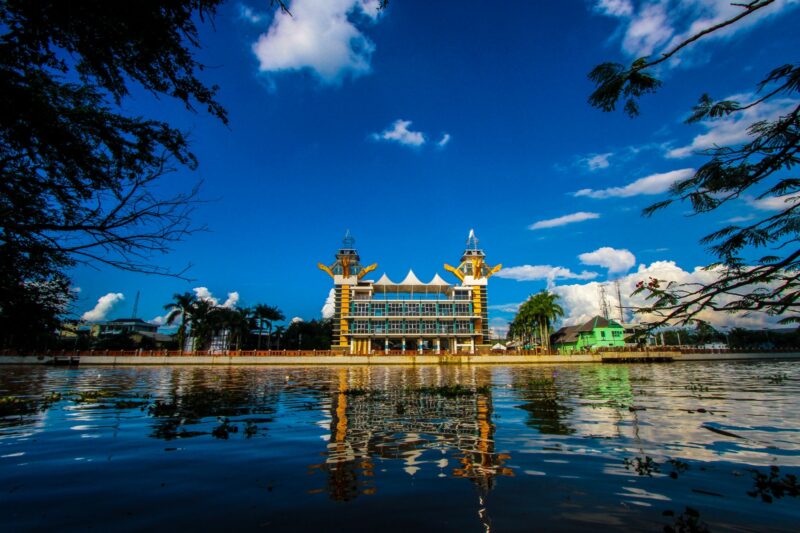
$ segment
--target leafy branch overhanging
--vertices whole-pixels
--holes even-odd
[[[730,120],[768,102],[781,109],[779,117],[754,121],[747,129],[749,141],[733,146],[717,146],[699,153],[709,158],[692,177],[672,185],[669,199],[653,204],[642,212],[647,217],[679,200],[689,202],[695,214],[710,212],[733,200],[782,202],[782,207],[776,213],[747,224],[732,223],[700,240],[718,260],[706,268],[714,274],[714,281],[706,284],[666,282],[652,278],[638,284],[634,294],[643,294],[649,304],[635,311],[654,317],[654,326],[695,321],[704,310],[728,312],[760,312],[782,316],[781,323],[800,322],[798,311],[800,295],[800,250],[797,245],[800,234],[800,180],[795,173],[800,158],[800,64],[785,64],[773,69],[758,84],[752,101],[715,100],[706,94],[702,95],[687,122]],[[662,82],[646,71],[668,60],[688,46],[769,6],[775,0],[759,0],[737,5],[743,10],[734,17],[696,33],[654,59],[646,57],[636,59],[628,69],[617,63],[602,63],[588,75],[597,87],[588,100],[591,105],[604,111],[613,111],[620,100],[625,99],[624,111],[633,117],[639,114],[638,98],[646,94],[656,92]],[[754,252],[762,257],[746,260],[743,256]],[[762,255],[758,249],[768,249]]]

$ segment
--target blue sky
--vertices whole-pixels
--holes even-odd
[[[661,51],[692,27],[727,18],[739,8],[709,0],[631,2],[623,0],[506,3],[499,9],[482,2],[391,2],[387,10],[376,14],[372,0],[292,1],[292,17],[272,12],[267,1],[224,4],[211,25],[203,25],[199,59],[208,66],[202,79],[220,86],[219,99],[231,116],[227,127],[202,112],[190,113],[176,103],[137,92],[124,104],[130,112],[163,118],[189,132],[201,166],[195,173],[184,169],[165,179],[164,192],[183,190],[202,179],[204,199],[194,218],[211,230],[191,237],[159,261],[178,269],[190,263],[192,282],[86,267],[74,270],[78,314],[91,310],[102,296],[112,293],[92,317],[130,317],[136,292],[140,290],[139,317],[155,319],[174,293],[204,287],[222,303],[232,291],[238,293],[238,306],[265,303],[279,306],[290,317],[317,318],[330,288],[330,278],[316,268],[317,260],[328,263],[349,228],[365,263],[378,262],[376,274],[401,279],[411,267],[423,281],[443,272],[442,263],[458,261],[469,229],[474,228],[490,263],[507,267],[489,283],[493,326],[501,332],[516,303],[548,285],[560,291],[571,321],[595,313],[597,283],[620,277],[624,289],[652,272],[693,280],[694,269],[713,260],[696,241],[732,218],[768,214],[770,203],[742,200],[708,216],[686,217],[689,206],[680,204],[648,220],[639,216],[642,208],[665,197],[667,184],[688,175],[705,160],[692,152],[715,142],[741,142],[746,121],[688,125],[682,122],[702,92],[718,97],[748,94],[771,68],[798,59],[800,15],[796,2],[780,1],[760,15],[690,49],[658,72],[665,83],[659,93],[642,99],[639,119],[592,109],[586,101],[593,87],[586,74],[601,61],[620,61]],[[780,101],[759,113],[780,113]],[[759,325],[764,319],[750,318],[736,323]]]

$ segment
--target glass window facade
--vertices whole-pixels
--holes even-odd
[[[456,333],[471,333],[471,325],[470,321],[464,320],[457,320],[456,323]]]

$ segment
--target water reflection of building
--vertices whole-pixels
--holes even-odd
[[[415,475],[422,470],[438,471],[440,475],[470,479],[484,492],[494,487],[496,477],[513,475],[511,469],[503,465],[510,457],[495,451],[492,399],[490,389],[490,369],[463,369],[443,370],[440,366],[422,369],[341,369],[330,404],[329,439],[325,462],[311,467],[327,473],[327,493],[335,500],[349,500],[362,493],[371,494],[378,490],[374,464],[376,460],[392,459],[409,475]],[[442,387],[457,382],[474,393],[446,396],[431,387]],[[462,375],[445,376],[448,372]]]

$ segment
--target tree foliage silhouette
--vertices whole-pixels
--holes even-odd
[[[702,311],[744,312],[759,311],[782,316],[782,322],[798,322],[800,250],[797,245],[800,232],[800,179],[792,175],[800,159],[800,108],[795,97],[800,93],[800,64],[786,64],[774,68],[758,83],[753,97],[748,101],[716,100],[706,94],[702,95],[687,122],[714,121],[735,118],[745,111],[782,98],[784,111],[774,119],[756,121],[749,126],[747,142],[731,146],[717,146],[702,152],[708,159],[691,178],[672,184],[670,198],[647,207],[642,214],[649,216],[677,201],[689,201],[695,214],[708,213],[727,203],[750,196],[758,200],[768,199],[782,204],[777,213],[746,224],[731,224],[701,239],[718,260],[707,267],[717,274],[716,281],[708,284],[681,284],[653,279],[639,283],[634,294],[643,293],[649,303],[636,311],[656,317],[653,326],[668,323],[685,323],[696,319]],[[698,32],[656,57],[637,58],[629,67],[616,63],[604,63],[594,68],[588,76],[597,86],[589,98],[590,105],[607,112],[614,111],[620,101],[624,101],[623,110],[633,118],[639,114],[638,100],[643,96],[656,91],[662,85],[652,72],[657,65],[668,61],[688,46],[773,4],[775,0],[758,0],[736,5],[743,9],[736,16]],[[745,260],[746,254],[761,256]]]

